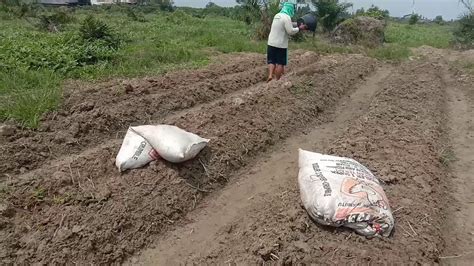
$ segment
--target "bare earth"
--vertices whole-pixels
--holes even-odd
[[[392,66],[360,55],[335,55],[323,56],[303,51],[293,53],[288,75],[284,81],[265,83],[265,61],[262,55],[250,54],[228,55],[205,70],[173,72],[164,76],[130,80],[115,80],[97,84],[69,83],[64,103],[58,111],[46,115],[40,129],[34,131],[14,128],[1,136],[0,143],[0,257],[2,264],[118,264],[167,265],[188,263],[201,264],[261,264],[265,262],[335,264],[388,263],[402,264],[411,263],[468,265],[474,258],[473,164],[474,160],[474,102],[473,79],[454,64],[461,55],[425,47],[416,52],[419,58]],[[382,180],[396,220],[396,235],[387,239],[366,239],[347,230],[322,227],[311,222],[300,203],[297,181],[297,148],[355,158],[366,165]],[[114,159],[128,125],[163,123],[173,124],[212,140],[209,145],[195,160],[179,165],[157,161],[146,167],[119,174],[114,165]]]

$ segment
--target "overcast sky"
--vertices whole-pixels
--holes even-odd
[[[442,15],[446,19],[456,19],[464,10],[462,6],[458,4],[458,0],[415,0],[415,6],[413,7],[413,0],[341,0],[344,1],[354,3],[354,11],[361,7],[367,8],[373,4],[385,9],[389,10],[392,16],[402,16],[411,13],[413,8],[417,13],[429,18],[433,18],[438,15]],[[210,0],[174,0],[176,6],[204,7]],[[212,0],[212,2],[222,6],[231,6],[235,5],[235,0]]]

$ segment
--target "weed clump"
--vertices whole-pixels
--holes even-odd
[[[460,18],[458,27],[457,28],[454,32],[454,40],[456,44],[462,48],[464,48],[469,49],[474,48],[474,13],[472,12],[471,12],[464,15]]]

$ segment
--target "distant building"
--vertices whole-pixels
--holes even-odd
[[[39,3],[46,5],[77,5],[79,4],[79,0],[39,0]]]
[[[93,5],[101,5],[114,4],[118,3],[125,4],[137,4],[137,0],[90,0],[92,6]]]

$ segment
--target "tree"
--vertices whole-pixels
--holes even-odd
[[[437,24],[441,24],[440,25],[444,23],[443,17],[440,15],[438,15],[438,17],[437,15],[433,21],[434,22]]]
[[[207,3],[205,8],[209,8],[218,7],[218,5],[213,2],[208,2],[208,5]]]
[[[160,9],[161,10],[166,11],[170,11],[170,12],[174,10],[174,1],[172,0],[139,0],[138,3],[144,5],[154,5],[159,7]]]
[[[413,25],[418,23],[421,17],[420,15],[416,14],[412,14],[409,19],[409,24],[412,25]]]
[[[373,5],[365,11],[363,8],[357,10],[356,12],[356,16],[365,16],[374,18],[380,20],[388,19],[389,17],[389,11],[387,10],[383,10],[376,6]]]
[[[454,33],[455,41],[460,44],[465,48],[474,48],[474,10],[473,5],[471,0],[460,0],[461,3],[467,8],[468,12],[461,16],[458,22],[458,25]]]
[[[473,0],[459,0],[459,2],[465,6],[471,14],[474,13],[474,7],[472,1]]]
[[[389,18],[389,11],[387,10],[383,10],[378,7],[374,5],[372,5],[367,11],[366,13],[370,15],[369,16],[379,19],[385,19]]]
[[[326,32],[332,31],[336,26],[350,16],[347,9],[353,5],[350,3],[339,3],[339,0],[312,0],[312,3],[316,9],[316,14],[319,19],[321,24]]]

